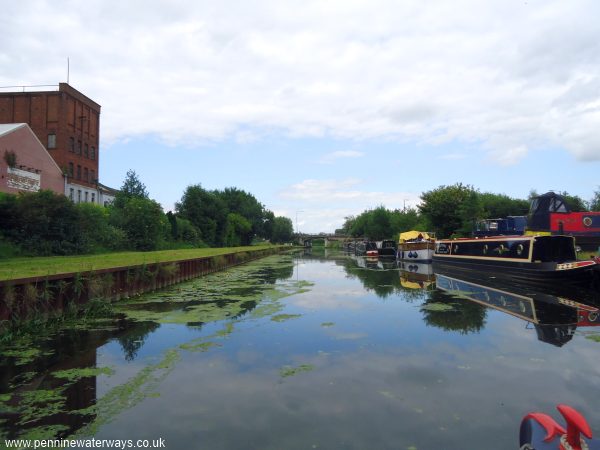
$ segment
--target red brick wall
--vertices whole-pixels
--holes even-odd
[[[5,152],[14,152],[16,156],[17,160],[15,168],[19,169],[32,174],[37,173],[40,177],[40,189],[48,189],[64,195],[64,179],[62,172],[36,137],[27,127],[22,127],[18,129],[0,136],[0,192],[17,193],[19,190],[9,186],[9,178],[13,175],[9,175],[8,165],[4,157]]]

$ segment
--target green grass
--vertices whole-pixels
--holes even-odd
[[[123,252],[102,254],[71,256],[37,257],[27,257],[13,258],[0,260],[0,281],[4,280],[45,276],[66,273],[86,272],[91,270],[95,270],[118,267],[126,267],[144,264],[148,264],[214,256],[243,251],[248,252],[275,247],[268,245],[259,246],[169,250],[149,252]]]

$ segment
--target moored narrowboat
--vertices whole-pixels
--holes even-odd
[[[384,257],[388,256],[395,257],[397,250],[397,243],[393,240],[385,240],[381,241],[377,241],[376,244],[378,252],[378,256],[384,256]]]
[[[581,283],[592,283],[596,262],[592,261],[578,261],[576,257],[575,242],[573,236],[536,236],[522,235],[520,236],[500,236],[477,238],[444,239],[436,241],[433,257],[434,263],[452,265],[466,270],[489,271],[494,272],[494,276],[520,279],[528,282],[537,281],[561,281]]]
[[[409,231],[408,232],[400,233],[397,256],[401,260],[405,260],[417,262],[431,262],[435,247],[435,234],[431,232]]]

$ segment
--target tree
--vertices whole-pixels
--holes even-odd
[[[528,215],[530,201],[526,199],[515,199],[503,194],[485,193],[481,193],[479,196],[484,213],[483,218],[503,218],[507,216],[511,216]]]
[[[275,243],[282,243],[291,242],[293,239],[293,225],[291,219],[286,217],[278,216],[274,220],[273,229],[273,233],[271,237],[271,241]]]
[[[190,221],[199,230],[201,239],[210,246],[217,246],[222,244],[227,215],[225,205],[223,201],[215,192],[208,191],[202,188],[200,184],[192,185],[187,187],[180,202],[176,203],[176,211],[181,217]]]
[[[240,236],[242,245],[249,245],[255,235],[265,237],[264,229],[263,225],[264,221],[264,207],[253,195],[237,188],[233,187],[229,187],[221,191],[215,191],[215,193],[222,201],[226,209],[227,214],[234,213],[245,218],[250,224],[250,228]]]
[[[457,232],[468,234],[467,230],[471,230],[473,221],[480,217],[483,213],[481,206],[477,198],[477,192],[472,186],[459,183],[449,186],[440,186],[439,188],[426,192],[421,195],[422,202],[419,206],[419,210],[424,217],[430,224],[439,237],[447,237]]]
[[[241,215],[236,213],[229,213],[227,216],[227,225],[226,223],[224,242],[225,246],[233,247],[242,245],[243,241],[247,238],[248,234],[252,228],[252,224],[247,219]]]
[[[123,184],[115,197],[114,206],[122,208],[128,199],[133,198],[139,198],[148,199],[149,195],[144,184],[140,180],[135,171],[130,169],[127,173]]]
[[[371,211],[368,214],[365,233],[368,237],[374,240],[381,240],[391,236],[392,235],[390,220],[390,213],[382,206],[379,207]]]
[[[566,203],[572,212],[582,212],[588,210],[588,206],[584,200],[580,197],[576,195],[571,195],[564,191],[559,194],[564,198]]]
[[[166,235],[168,228],[168,221],[164,213],[160,204],[153,200],[147,198],[133,197],[127,200],[123,208],[114,208],[110,219],[125,232],[130,247],[135,250],[147,251],[156,249]]]
[[[12,232],[14,241],[33,254],[46,255],[64,255],[82,252],[82,239],[79,216],[74,204],[66,196],[47,190],[42,190],[35,193],[18,194],[15,215],[15,227]]]
[[[590,206],[590,210],[593,211],[600,211],[600,189],[594,192],[594,196],[592,199],[589,204]]]
[[[415,208],[407,208],[405,209],[392,211],[390,215],[391,236],[396,239],[402,231],[403,232],[413,230],[427,231],[429,229],[423,218]]]

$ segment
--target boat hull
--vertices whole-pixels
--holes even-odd
[[[425,241],[421,242],[410,242],[400,243],[398,247],[398,259],[405,261],[424,262],[430,262],[432,261],[435,249],[435,243],[431,241]]]
[[[469,272],[473,271],[486,272],[495,277],[502,278],[508,278],[528,283],[561,282],[571,284],[592,284],[596,265],[595,261],[575,261],[574,238],[565,236],[546,236],[542,237],[528,236],[509,236],[511,237],[474,239],[442,240],[436,242],[436,247],[433,257],[433,262],[438,265],[442,265]]]

